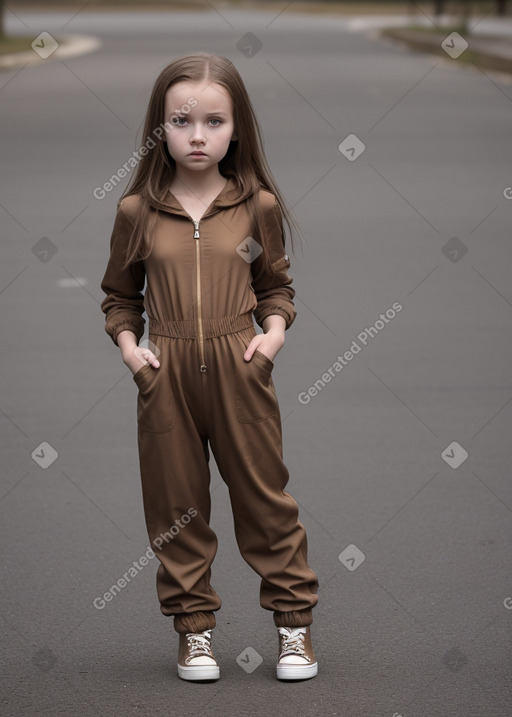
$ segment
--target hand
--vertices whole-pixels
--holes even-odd
[[[149,348],[136,346],[127,350],[122,353],[123,362],[127,365],[133,375],[144,365],[148,363],[152,365],[156,368],[160,368],[160,363],[153,352]]]
[[[253,337],[244,354],[244,359],[248,361],[252,358],[253,354],[256,349],[272,361],[274,361],[275,357],[284,344],[285,342],[285,337],[284,330],[277,328],[275,329],[271,329],[267,332],[263,334],[259,334]]]

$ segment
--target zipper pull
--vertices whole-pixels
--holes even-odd
[[[199,231],[199,221],[193,220],[192,220],[194,224],[195,229],[194,233],[193,238],[196,239],[200,238]]]

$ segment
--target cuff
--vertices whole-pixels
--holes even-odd
[[[124,320],[110,328],[106,328],[107,332],[111,337],[115,345],[119,347],[117,339],[119,333],[124,330],[131,330],[135,334],[137,343],[138,344],[144,333],[144,326],[139,323],[137,324],[129,320]]]
[[[292,324],[295,318],[295,312],[291,313],[281,306],[272,306],[267,308],[254,314],[257,322],[259,326],[263,329],[263,323],[266,318],[271,315],[280,315],[285,319],[286,323],[285,330],[287,330]]]

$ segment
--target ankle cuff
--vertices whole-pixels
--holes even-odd
[[[206,630],[215,628],[216,624],[216,619],[213,612],[196,611],[192,613],[181,613],[174,616],[174,628],[176,632],[181,633],[193,632],[196,633],[202,632]]]
[[[299,627],[312,625],[313,619],[311,609],[306,609],[304,610],[283,612],[279,611],[274,612],[273,617],[276,627]]]

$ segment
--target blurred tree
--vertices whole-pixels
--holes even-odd
[[[462,0],[461,4],[462,6],[460,12],[461,17],[460,24],[462,28],[463,34],[465,35],[469,34],[470,30],[469,26],[470,14],[470,0]]]
[[[446,0],[435,0],[434,5],[434,13],[436,17],[438,17],[442,14],[444,13],[445,1]]]
[[[457,3],[461,11],[458,12],[462,18],[461,23],[467,27],[467,19],[470,13],[470,0],[461,0],[461,2]],[[447,7],[448,3],[444,0],[434,0],[434,15],[438,17],[447,11]],[[497,16],[503,16],[507,14],[508,6],[508,0],[498,0],[495,4],[496,12]]]
[[[3,12],[4,8],[4,4],[3,0],[0,0],[0,39],[4,37],[4,26],[3,17],[4,13]]]

